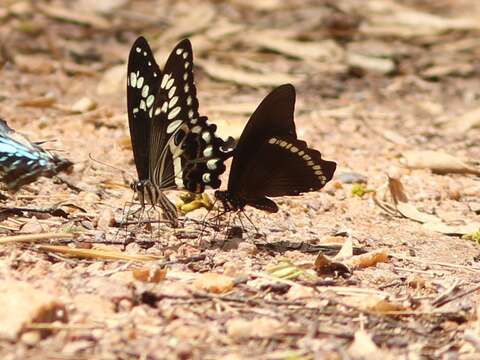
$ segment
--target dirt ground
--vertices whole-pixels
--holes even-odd
[[[476,359],[480,357],[479,280],[480,276],[479,219],[480,208],[477,160],[480,155],[480,3],[476,0],[267,0],[195,1],[129,0],[29,1],[1,0],[0,9],[0,114],[13,128],[75,162],[74,172],[59,179],[42,179],[7,197],[0,214],[0,359],[351,359],[440,359]],[[160,65],[178,40],[189,36],[194,47],[196,80],[201,112],[218,125],[220,134],[238,136],[250,114],[272,87],[291,82],[297,89],[296,122],[299,136],[338,164],[335,178],[320,192],[276,200],[281,210],[275,215],[248,208],[246,213],[264,237],[247,226],[242,236],[225,240],[225,231],[215,232],[190,221],[176,230],[162,224],[118,228],[126,205],[133,197],[128,185],[135,175],[126,114],[126,61],[131,43],[141,34],[150,40]],[[185,215],[201,221],[206,215],[205,208]],[[44,213],[13,208],[58,209]],[[397,190],[400,181],[408,200]],[[172,201],[180,194],[169,192]]]

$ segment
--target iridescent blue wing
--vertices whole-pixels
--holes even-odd
[[[5,183],[8,189],[13,190],[17,190],[23,185],[33,182],[42,176],[51,177],[62,171],[69,171],[73,165],[69,160],[62,158],[43,149],[38,145],[32,143],[27,139],[14,132],[4,121],[0,119],[0,180]],[[13,136],[17,137],[14,140]]]

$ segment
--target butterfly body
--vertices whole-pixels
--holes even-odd
[[[279,87],[272,91],[261,103],[248,121],[235,149],[227,187],[227,191],[216,191],[215,196],[223,205],[226,211],[234,211],[241,210],[248,205],[264,211],[273,213],[278,211],[278,205],[268,197],[295,196],[322,188],[333,176],[336,166],[335,162],[323,160],[319,151],[309,148],[305,142],[297,138],[294,120],[295,88],[288,84]]]
[[[175,207],[163,194],[163,190],[182,189],[201,194],[206,187],[217,188],[221,185],[219,177],[225,170],[224,161],[232,154],[226,143],[215,135],[216,125],[208,123],[207,118],[199,114],[193,72],[193,55],[190,42],[186,39],[177,44],[170,54],[163,70],[156,64],[153,54],[146,40],[141,36],[133,44],[129,55],[127,85],[127,96],[129,125],[135,163],[139,179],[130,186],[137,193],[142,207],[147,203],[154,205],[160,203],[168,218],[173,222],[177,217]]]
[[[31,142],[25,137],[17,133],[7,125],[5,121],[0,119],[0,180],[5,183],[8,189],[13,190],[18,190],[21,186],[35,181],[40,177],[52,177],[63,171],[69,172],[73,165],[70,161],[47,151],[42,148],[37,144]]]

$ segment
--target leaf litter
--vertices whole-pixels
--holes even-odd
[[[7,194],[0,215],[0,275],[4,316],[0,316],[1,341],[0,356],[83,358],[293,358],[386,357],[439,358],[452,356],[475,357],[479,352],[478,300],[479,244],[452,236],[465,234],[475,240],[478,236],[478,218],[471,204],[478,202],[478,94],[478,2],[471,0],[456,2],[369,0],[361,3],[351,0],[313,2],[301,0],[295,6],[279,1],[188,2],[134,1],[83,2],[8,1],[0,13],[1,115],[16,129],[65,152],[75,163],[75,171],[63,180],[43,179],[14,194]],[[174,230],[157,221],[159,215],[152,211],[149,225],[118,228],[132,196],[127,184],[134,167],[128,137],[125,98],[125,63],[130,44],[138,34],[147,35],[160,59],[180,37],[191,37],[195,53],[195,73],[201,110],[228,135],[239,136],[249,115],[271,87],[290,81],[297,87],[296,131],[326,157],[339,162],[339,173],[363,174],[361,184],[338,176],[322,192],[279,200],[280,212],[271,215],[247,209],[247,215],[266,238],[259,241],[251,231],[242,231],[241,238],[223,239],[223,233],[200,231],[195,222],[203,220],[212,204],[209,197],[188,198],[168,193],[187,215],[183,228]],[[57,207],[60,202],[64,213],[32,211]]]

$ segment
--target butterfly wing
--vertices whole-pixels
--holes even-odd
[[[127,92],[127,102],[130,133],[135,163],[139,180],[144,180],[149,178],[149,153],[150,123],[151,117],[146,105],[149,101],[152,102],[159,87],[162,74],[160,69],[155,60],[152,52],[145,38],[139,37],[134,43],[131,48],[128,61]]]
[[[33,182],[42,176],[52,177],[62,171],[69,171],[73,165],[70,161],[57,156],[28,141],[26,138],[22,137],[22,141],[16,141],[7,134],[17,134],[10,129],[6,135],[4,132],[0,137],[0,178],[10,190],[16,190],[23,185]]]
[[[336,166],[335,162],[323,160],[319,151],[308,148],[306,143],[293,137],[281,137],[273,136],[262,144],[258,151],[249,163],[240,179],[241,187],[240,195],[249,204],[253,205],[266,197],[293,196],[306,192],[319,190],[332,179]]]
[[[288,84],[278,87],[268,94],[253,113],[245,127],[234,151],[232,164],[229,177],[228,188],[229,193],[234,194],[241,191],[241,183],[240,179],[244,173],[250,161],[257,156],[258,151],[262,144],[269,139],[272,135],[290,137],[296,138],[296,133],[294,121],[295,89],[292,85]]]
[[[199,105],[196,94],[193,71],[193,54],[190,41],[186,39],[177,44],[171,53],[166,63],[157,94],[153,104],[147,101],[146,105],[149,113],[152,117],[150,137],[150,156],[149,167],[151,180],[159,187],[165,189],[171,188],[186,189],[192,192],[202,192],[206,185],[215,188],[220,186],[219,176],[225,169],[223,162],[228,155],[222,151],[222,147],[225,143],[215,135],[216,126],[208,123],[207,118],[199,115]]]

